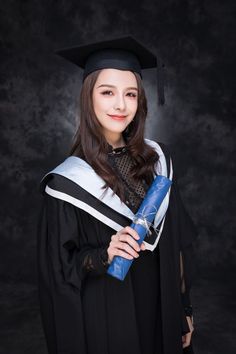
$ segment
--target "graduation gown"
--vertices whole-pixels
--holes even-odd
[[[42,321],[47,343],[49,354],[169,354],[192,353],[191,347],[183,351],[182,346],[182,335],[190,331],[184,311],[184,306],[190,303],[189,294],[193,267],[191,249],[196,233],[195,227],[182,202],[178,189],[177,182],[174,175],[164,226],[158,245],[153,252],[148,250],[140,252],[139,258],[135,259],[124,281],[112,277],[106,273],[107,267],[104,257],[112,235],[116,233],[114,228],[82,209],[81,205],[85,201],[106,218],[124,226],[130,225],[130,220],[114,208],[103,203],[87,190],[68,179],[57,174],[51,174],[43,182],[43,192],[46,184],[50,189],[59,191],[64,195],[60,199],[44,192],[38,227],[38,274],[39,296]],[[170,158],[168,150],[164,144],[159,143],[168,162]],[[80,202],[80,206],[72,203],[64,197],[66,194]]]

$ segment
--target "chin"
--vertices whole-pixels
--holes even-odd
[[[121,127],[119,129],[119,127],[116,129],[112,128],[114,129],[112,129],[107,128],[105,129],[111,133],[120,133],[124,132],[124,131],[127,127],[128,126],[123,126]]]

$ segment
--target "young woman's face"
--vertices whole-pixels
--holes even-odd
[[[114,69],[104,69],[100,72],[93,89],[93,106],[96,116],[102,127],[106,139],[112,141],[118,141],[122,133],[133,119],[136,113],[138,105],[138,88],[135,76],[131,71],[126,71]]]

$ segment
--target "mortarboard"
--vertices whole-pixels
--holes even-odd
[[[158,105],[163,105],[165,101],[164,93],[163,72],[163,65],[157,57],[148,49],[146,47],[131,36],[126,36],[124,37],[82,45],[57,50],[56,53],[71,62],[84,69],[83,80],[93,71],[106,68],[110,68],[133,71],[137,73],[142,77],[142,69],[157,68],[157,78],[158,100]]]

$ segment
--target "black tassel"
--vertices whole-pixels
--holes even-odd
[[[157,82],[158,100],[158,105],[164,105],[165,103],[164,83],[164,69],[165,65],[163,63],[159,62],[158,61],[157,68]]]

